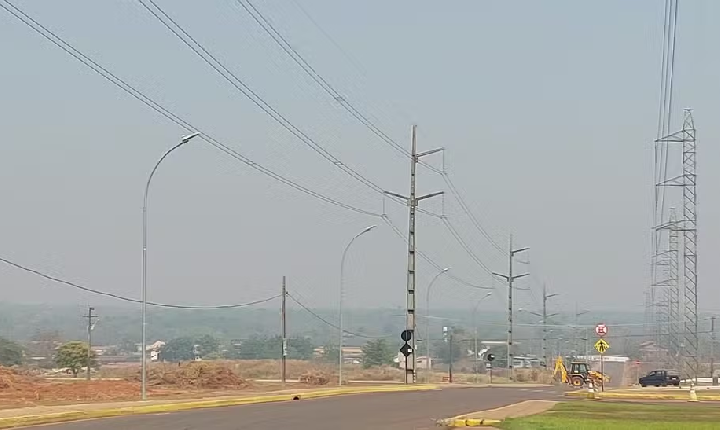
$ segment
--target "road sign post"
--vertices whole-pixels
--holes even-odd
[[[602,323],[601,323],[597,325],[596,324],[595,330],[596,334],[600,337],[602,338],[606,335],[607,335],[608,330],[606,325]]]
[[[601,369],[600,371],[603,376],[603,384],[601,384],[601,389],[604,393],[604,376],[605,378],[604,369],[604,359],[603,354],[608,350],[610,346],[608,342],[601,338],[594,344],[595,348],[600,354],[600,359]],[[600,334],[598,330],[599,324],[596,328],[596,333]],[[605,328],[603,335],[607,333],[607,329]]]

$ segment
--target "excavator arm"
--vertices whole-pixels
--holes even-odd
[[[557,375],[560,374],[562,384],[563,383],[568,383],[569,381],[568,373],[561,356],[559,356],[556,360],[553,374],[553,378],[556,378]]]

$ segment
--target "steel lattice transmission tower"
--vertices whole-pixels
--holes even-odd
[[[683,366],[691,378],[697,380],[698,368],[698,313],[697,290],[697,183],[696,169],[697,165],[696,150],[696,131],[691,109],[684,109],[683,129],[663,137],[657,142],[668,144],[680,144],[682,151],[682,174],[665,181],[664,186],[674,186],[682,188],[682,218],[677,225],[677,231],[682,232],[682,265],[684,294],[683,301],[683,337],[684,349],[682,353],[684,360]]]

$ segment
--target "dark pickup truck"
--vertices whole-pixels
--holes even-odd
[[[671,385],[678,386],[680,385],[680,380],[679,373],[674,371],[659,370],[655,370],[650,372],[646,375],[639,378],[639,384],[643,387],[650,386],[654,386],[658,387]]]

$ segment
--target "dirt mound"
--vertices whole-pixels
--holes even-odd
[[[148,368],[148,373],[147,382],[149,386],[185,388],[210,389],[231,388],[245,388],[249,386],[248,382],[233,372],[229,367],[213,363],[203,362],[191,362],[175,365],[171,364],[163,365],[156,365]],[[128,379],[137,382],[142,378],[140,372]]]
[[[5,390],[18,390],[36,382],[37,378],[29,375],[20,373],[14,369],[0,366],[0,389]]]
[[[323,372],[319,371],[308,371],[304,373],[299,377],[299,382],[304,383],[310,385],[327,385],[330,381],[330,377]]]

